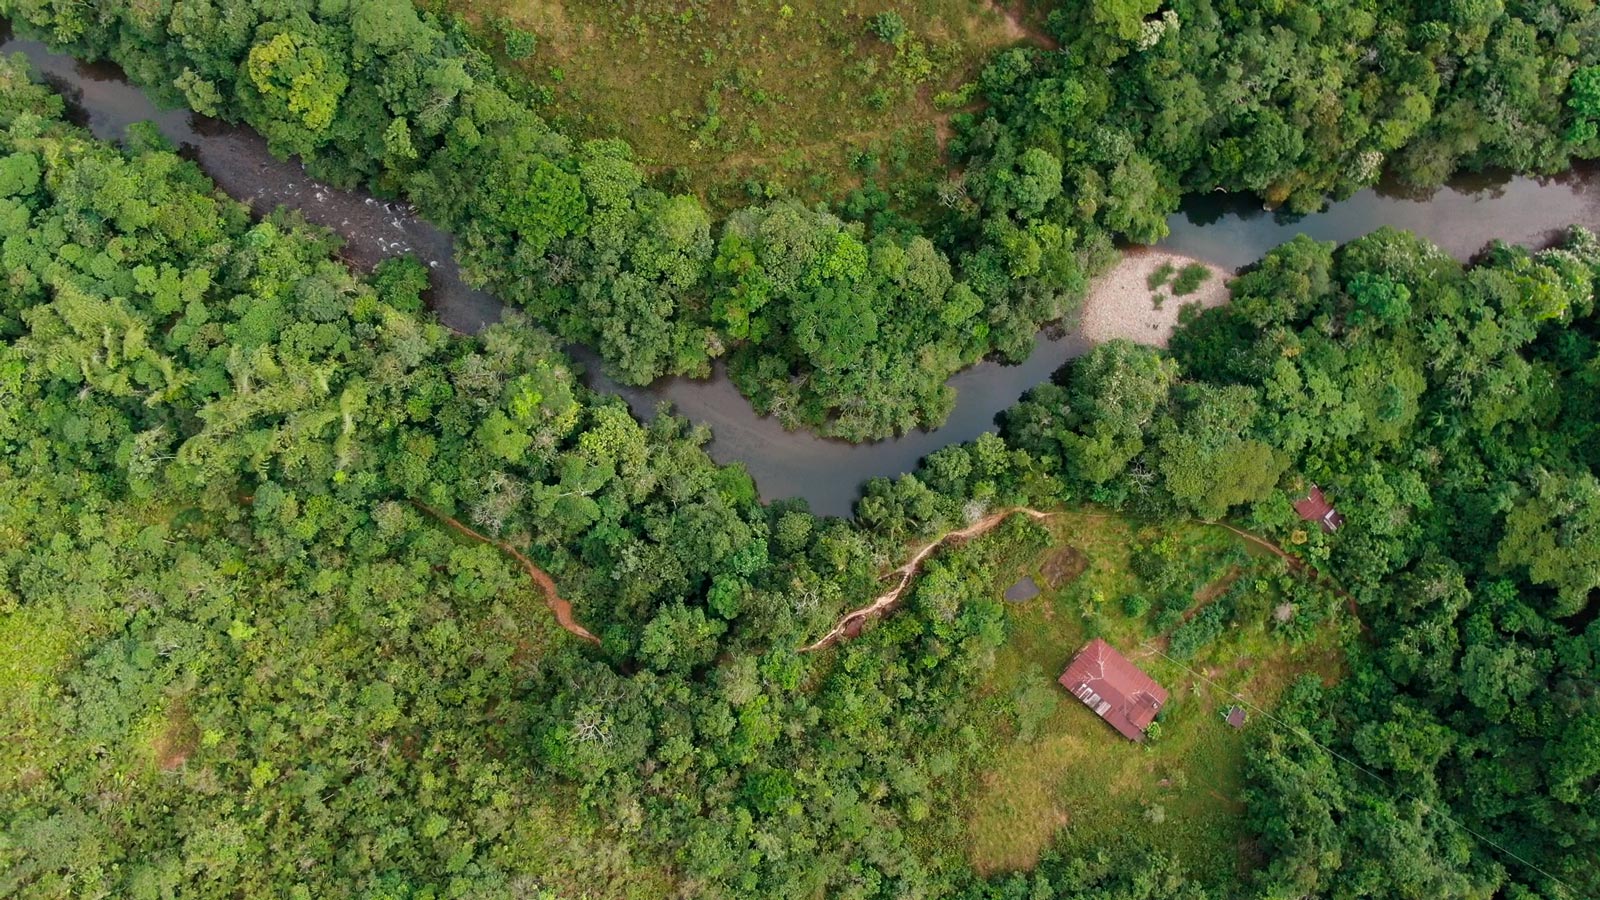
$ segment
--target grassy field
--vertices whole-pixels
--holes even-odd
[[[811,197],[838,197],[859,181],[863,171],[875,172],[879,183],[899,184],[905,205],[916,201],[914,184],[935,178],[951,109],[962,104],[956,93],[999,48],[1038,40],[1038,16],[985,0],[814,0],[804,3],[775,0],[589,0],[429,0],[474,21],[492,46],[545,93],[550,114],[560,127],[578,136],[624,138],[669,187],[692,190],[722,209],[780,190]],[[887,40],[870,27],[880,12],[896,13],[905,29],[878,27]]]
[[[1053,522],[1054,546],[1029,566],[1010,573],[997,590],[1019,575],[1032,574],[1045,591],[1031,602],[1008,605],[1009,638],[986,688],[988,715],[982,724],[996,753],[991,767],[981,775],[970,813],[968,857],[984,873],[1029,868],[1054,840],[1068,850],[1086,850],[1124,833],[1141,832],[1181,856],[1196,872],[1217,866],[1238,867],[1247,857],[1240,796],[1245,731],[1274,725],[1255,713],[1241,733],[1221,721],[1236,692],[1265,709],[1300,673],[1313,672],[1330,681],[1342,666],[1338,626],[1321,624],[1298,647],[1273,630],[1273,610],[1282,610],[1282,576],[1271,558],[1221,528],[1192,524],[1171,528],[1141,527],[1119,518],[1070,516]],[[1105,638],[1172,692],[1159,723],[1161,735],[1143,746],[1126,741],[1054,682],[1074,653],[1095,635]],[[1170,660],[1163,655],[1177,653],[1156,623],[1167,606],[1165,623],[1188,617],[1228,592],[1238,621],[1188,659]],[[1124,611],[1124,597],[1150,592],[1150,579],[1134,574],[1136,550],[1156,548],[1166,562],[1165,597],[1151,596],[1153,610],[1137,617]]]

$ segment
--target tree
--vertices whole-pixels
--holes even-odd
[[[1151,431],[1158,414],[1166,410],[1170,392],[1177,379],[1177,366],[1157,351],[1123,340],[1104,343],[1071,366],[1068,390],[1061,416],[1064,427],[1057,433],[1061,456],[1074,476],[1096,484],[1116,478],[1145,447],[1145,436]]]
[[[1204,384],[1186,385],[1178,391],[1178,415],[1163,420],[1156,428],[1156,460],[1167,489],[1203,519],[1220,519],[1234,505],[1264,498],[1287,467],[1288,460],[1267,443],[1245,436],[1258,408],[1254,392],[1244,386],[1216,387]]]
[[[1505,533],[1496,552],[1501,567],[1526,570],[1531,581],[1554,588],[1556,592],[1550,614],[1562,617],[1581,613],[1588,605],[1590,592],[1600,585],[1600,480],[1587,473],[1570,475],[1541,470],[1534,477],[1530,492],[1517,501],[1506,517]]]
[[[340,101],[349,83],[343,62],[325,46],[316,33],[304,34],[289,30],[278,30],[251,47],[246,65],[250,79],[239,83],[246,104],[261,104],[265,111],[263,130],[270,139],[291,153],[308,154],[322,143],[333,122]]]

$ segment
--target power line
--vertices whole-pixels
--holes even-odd
[[[1231,691],[1180,661],[1173,658],[1149,642],[1144,640],[1140,646],[1158,655],[1192,675],[1247,706],[1264,717],[1283,726],[1287,730],[1384,785],[1397,794],[1411,797],[1426,812],[1435,814],[1479,841],[1497,850],[1549,879],[1575,897],[1582,896],[1563,880],[1491,839],[1475,831],[1458,821],[1448,812],[1399,787],[1376,773],[1319,741],[1303,727],[1289,723],[1253,702],[1242,694]]]

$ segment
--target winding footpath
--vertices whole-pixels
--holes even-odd
[[[1266,539],[1223,522],[1217,522],[1216,524],[1242,538],[1265,548],[1286,561],[1292,570],[1299,572],[1332,591],[1345,601],[1347,609],[1365,631],[1366,625],[1360,620],[1358,604],[1354,596],[1304,560],[1284,550],[1279,546]]]
[[[1013,507],[990,514],[963,528],[949,531],[920,547],[907,562],[883,577],[898,576],[898,581],[892,589],[876,597],[871,603],[846,613],[828,633],[798,652],[809,653],[826,648],[846,637],[854,637],[871,617],[886,612],[900,600],[927,557],[948,542],[963,540],[990,531],[1012,515],[1023,514],[1035,520],[1043,520],[1070,513],[1064,510],[1047,512],[1026,507]],[[1349,612],[1359,621],[1358,609],[1353,597],[1299,558],[1266,539],[1223,522],[1205,523],[1216,525],[1266,549],[1287,561],[1291,568],[1319,581],[1345,599]]]
[[[1015,507],[992,513],[963,528],[949,531],[919,548],[908,561],[884,577],[899,575],[898,582],[893,589],[877,597],[869,604],[844,615],[832,630],[815,642],[801,649],[802,654],[823,649],[861,627],[869,617],[883,612],[898,602],[927,557],[944,544],[953,540],[963,540],[989,531],[1014,514],[1023,514],[1037,520],[1050,518],[1060,513],[1045,512],[1025,507]]]
[[[464,535],[497,548],[519,563],[544,594],[546,603],[563,629],[576,636],[597,645],[602,642],[573,618],[571,602],[560,596],[554,581],[549,574],[535,564],[525,555],[507,543],[484,535],[455,519],[413,498],[411,504],[431,517]]]

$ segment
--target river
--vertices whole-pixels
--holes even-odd
[[[499,319],[502,305],[495,297],[464,284],[455,262],[451,237],[415,215],[408,205],[317,183],[295,162],[274,159],[255,132],[179,109],[159,109],[112,64],[80,62],[33,41],[17,39],[0,22],[0,52],[23,52],[39,72],[74,104],[77,120],[101,139],[118,139],[131,122],[151,120],[226,192],[264,213],[279,205],[299,208],[308,221],[337,231],[347,241],[343,254],[354,266],[369,267],[385,258],[410,252],[431,268],[430,304],[444,324],[470,334]],[[954,376],[949,383],[959,392],[956,406],[943,427],[867,444],[853,444],[785,430],[774,420],[757,416],[719,368],[712,380],[664,379],[646,388],[622,386],[603,376],[592,353],[575,350],[591,388],[624,396],[637,416],[648,417],[664,401],[691,420],[709,425],[715,435],[707,450],[717,462],[743,462],[766,500],[801,496],[821,515],[848,516],[865,480],[912,471],[925,454],[994,429],[996,415],[1088,346],[1078,335],[1057,330],[1036,336],[1033,354],[1019,366],[982,363]],[[1571,223],[1600,228],[1600,174],[1591,169],[1551,179],[1473,177],[1419,199],[1369,188],[1314,215],[1290,218],[1261,209],[1259,200],[1222,194],[1194,198],[1167,220],[1171,233],[1160,248],[1235,269],[1299,232],[1324,240],[1350,240],[1384,224],[1414,230],[1463,260],[1497,237],[1537,246]]]

